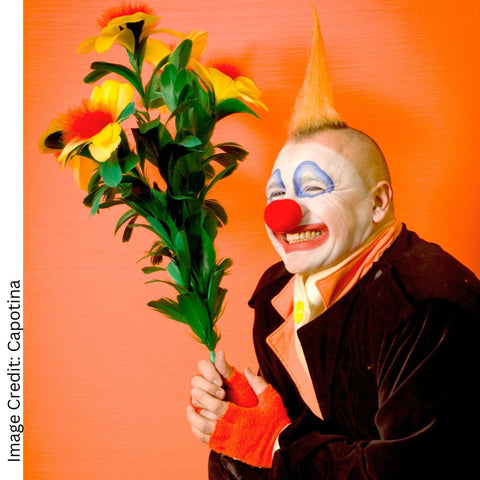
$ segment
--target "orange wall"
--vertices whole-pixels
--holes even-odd
[[[79,479],[206,479],[207,448],[195,441],[184,418],[190,380],[206,350],[191,339],[183,327],[147,309],[146,302],[164,295],[155,284],[145,285],[138,261],[152,241],[147,232],[137,232],[128,245],[112,234],[119,213],[111,210],[91,219],[68,169],[62,172],[53,157],[37,153],[37,140],[51,119],[89,94],[90,88],[80,81],[98,54],[83,56],[74,53],[81,40],[96,33],[95,20],[111,2],[87,1],[25,0],[25,174],[24,194],[25,370],[25,478],[42,480]],[[338,0],[334,2],[315,2],[321,18],[338,110],[348,122],[374,136],[384,149],[392,170],[398,217],[427,239],[440,244],[480,274],[480,218],[477,113],[480,109],[478,35],[480,9],[478,1],[429,1]],[[241,169],[214,192],[228,210],[231,222],[219,236],[219,254],[233,257],[235,265],[225,285],[229,288],[228,306],[219,326],[223,334],[221,346],[235,365],[256,367],[250,336],[252,314],[245,304],[260,273],[277,258],[266,237],[262,221],[263,189],[276,154],[285,138],[285,128],[309,53],[311,25],[311,0],[240,0],[236,2],[167,0],[150,2],[167,27],[180,30],[203,29],[209,32],[208,58],[234,58],[262,89],[270,111],[261,122],[245,117],[227,120],[216,139],[242,143],[251,153]],[[118,49],[100,59],[118,59]]]

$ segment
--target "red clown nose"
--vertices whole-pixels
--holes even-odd
[[[275,200],[268,204],[264,212],[264,218],[265,222],[270,229],[275,232],[287,232],[297,227],[301,220],[303,215],[301,208],[298,203],[291,199],[284,199],[282,200]]]

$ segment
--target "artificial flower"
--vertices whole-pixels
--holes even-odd
[[[99,53],[109,50],[114,43],[120,44],[133,53],[138,42],[139,42],[151,34],[159,19],[153,12],[151,8],[141,2],[133,3],[122,3],[120,6],[111,8],[104,12],[98,21],[101,31],[100,35],[89,37],[80,44],[77,51],[81,53],[87,53],[93,50]]]
[[[58,156],[64,148],[64,144],[62,138],[62,123],[59,118],[54,118],[51,122],[49,126],[40,138],[38,146],[41,153],[52,153]]]
[[[59,153],[58,160],[64,167],[67,162],[72,169],[78,184],[83,188],[88,184],[89,174],[98,166],[97,162],[105,162],[120,145],[122,129],[118,122],[121,115],[133,98],[133,89],[130,84],[122,83],[110,79],[103,82],[102,86],[95,86],[89,99],[84,101],[80,106],[53,120],[49,127],[40,140],[40,148],[42,152],[48,152]],[[81,153],[84,148],[88,148],[91,159]],[[81,160],[77,156],[82,156]]]
[[[80,147],[87,145],[92,156],[97,162],[103,162],[107,160],[120,144],[120,135],[122,130],[118,122],[121,114],[133,98],[133,89],[130,84],[118,82],[110,79],[103,82],[102,86],[95,86],[89,99],[83,102],[81,106],[70,111],[61,117],[62,125],[62,135],[65,142],[65,146],[58,160],[65,163],[72,152]]]
[[[90,180],[92,175],[94,171],[98,169],[98,163],[88,158],[78,155],[76,155],[68,160],[68,165],[72,170],[75,181],[79,187],[83,190],[87,191]]]
[[[267,106],[260,100],[261,92],[251,79],[241,75],[237,68],[228,64],[217,64],[214,66],[205,66],[196,61],[193,67],[202,78],[212,86],[217,104],[227,99],[236,98],[252,103],[267,110]]]
[[[85,156],[72,154],[68,160],[68,166],[72,169],[74,178],[78,186],[83,190],[88,190],[88,185],[92,174],[98,167],[98,163]],[[62,137],[62,123],[58,118],[54,118],[51,123],[40,139],[39,146],[41,153],[52,153],[58,157],[62,152],[65,146]]]
[[[192,40],[192,47],[190,65],[192,65],[193,61],[198,60],[201,56],[206,47],[208,33],[204,31],[194,30],[184,34],[180,32],[168,29],[159,29],[154,32],[166,33],[176,37],[181,40],[188,39]],[[171,53],[174,49],[175,45],[168,46],[163,42],[156,39],[149,38],[146,45],[145,60],[154,65],[158,64],[163,58]]]

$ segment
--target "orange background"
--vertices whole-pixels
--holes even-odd
[[[147,285],[137,262],[152,242],[148,232],[135,231],[131,243],[125,244],[112,233],[120,211],[109,210],[91,219],[69,170],[61,171],[53,157],[38,154],[36,142],[52,118],[89,95],[91,87],[81,83],[91,61],[124,59],[119,48],[103,54],[76,55],[75,49],[83,39],[96,33],[95,19],[114,2],[28,0],[24,1],[25,51],[24,279],[25,283],[25,479],[206,479],[207,448],[195,440],[185,419],[185,408],[197,362],[208,353],[190,338],[184,327],[159,316],[144,304],[164,294],[155,283]],[[314,2],[320,14],[338,110],[347,122],[371,134],[383,148],[392,170],[397,216],[425,238],[437,242],[479,274],[480,258],[478,131],[477,113],[480,109],[478,35],[480,12],[479,1],[428,1],[338,0]],[[219,255],[233,257],[235,264],[224,285],[229,289],[227,309],[219,324],[223,335],[220,346],[234,365],[256,367],[251,338],[252,315],[246,303],[261,272],[277,258],[266,237],[263,224],[264,187],[277,152],[286,138],[285,130],[310,49],[311,2],[306,0],[245,0],[236,2],[166,0],[149,2],[167,27],[179,30],[202,29],[210,33],[205,59],[234,59],[262,90],[270,110],[260,121],[243,115],[226,120],[215,140],[239,142],[252,153],[236,173],[214,191],[229,213],[230,221],[217,240]]]

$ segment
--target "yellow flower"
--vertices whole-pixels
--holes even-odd
[[[94,50],[99,53],[101,53],[111,48],[114,43],[118,43],[133,53],[135,49],[136,44],[151,34],[160,17],[155,16],[151,8],[141,2],[134,3],[123,3],[119,6],[107,10],[98,21],[101,31],[100,35],[90,37],[81,43],[77,51],[81,53],[87,53]]]
[[[166,33],[176,37],[181,40],[188,39],[192,40],[192,48],[190,64],[199,59],[206,47],[208,34],[207,32],[195,30],[186,34],[176,31],[168,29],[159,29],[154,32]],[[163,58],[171,53],[175,47],[174,45],[168,46],[163,42],[155,39],[149,38],[146,45],[145,60],[154,65],[158,64]]]
[[[118,120],[123,111],[132,100],[134,92],[130,84],[122,83],[112,80],[105,80],[101,86],[95,86],[89,99],[83,102],[80,106],[53,120],[51,124],[40,140],[40,151],[45,152],[59,152],[58,160],[63,168],[67,162],[72,169],[76,180],[80,187],[85,189],[88,184],[88,180],[93,170],[98,167],[98,163],[107,161],[120,144],[122,129],[119,124]],[[81,154],[83,148],[87,148],[93,160]]]
[[[227,99],[236,98],[252,103],[268,111],[267,106],[260,100],[261,92],[251,79],[241,75],[239,71],[233,66],[226,64],[218,64],[214,66],[205,66],[196,61],[193,68],[213,89],[215,95],[216,105]]]
[[[90,180],[93,173],[98,167],[98,163],[88,158],[77,155],[69,160],[68,165],[72,169],[74,178],[78,186],[83,190],[87,191]]]

